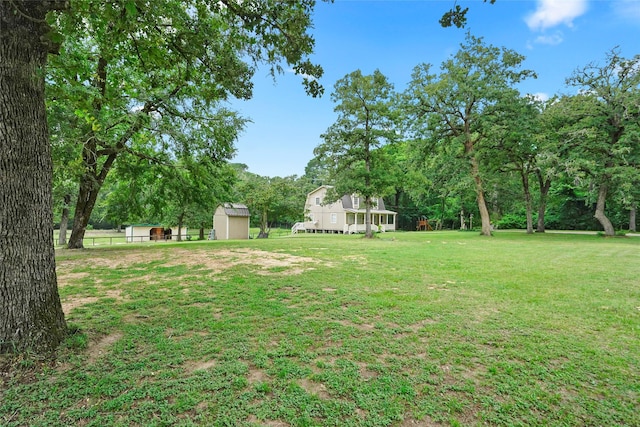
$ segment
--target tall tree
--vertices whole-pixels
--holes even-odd
[[[233,120],[232,114],[221,114],[220,102],[230,97],[250,98],[252,86],[251,79],[258,63],[266,63],[274,75],[289,67],[302,76],[308,94],[319,95],[322,89],[315,78],[322,74],[322,69],[308,60],[315,42],[308,32],[315,0],[299,0],[288,2],[253,2],[186,0],[160,0],[152,2],[88,0],[72,3],[72,12],[63,16],[58,23],[67,37],[62,54],[52,65],[48,78],[52,85],[51,98],[71,103],[75,107],[69,109],[80,119],[83,168],[69,248],[81,248],[85,229],[107,175],[121,154],[125,152],[145,156],[187,150],[191,144],[206,144],[212,158],[227,161],[233,152],[233,141],[226,132],[218,132],[221,120]],[[199,134],[199,138],[183,138],[184,133]]]
[[[268,238],[271,225],[276,222],[300,216],[302,206],[304,206],[304,197],[300,191],[300,185],[296,176],[282,177],[266,177],[246,172],[242,174],[237,187],[238,198],[244,202],[257,220],[260,229],[258,238]]]
[[[629,181],[636,180],[639,173],[640,144],[638,140],[640,117],[640,54],[628,60],[620,55],[619,49],[614,49],[607,53],[605,65],[593,63],[575,71],[571,77],[567,79],[567,83],[579,89],[581,93],[575,96],[577,108],[573,112],[576,122],[571,132],[582,141],[576,147],[576,154],[586,161],[585,165],[597,189],[596,206],[594,216],[601,224],[606,236],[613,236],[615,232],[613,225],[605,212],[607,197],[617,181]]]
[[[48,12],[66,7],[66,1],[15,1],[0,1],[0,104],[0,313],[0,353],[26,350],[45,351],[55,348],[66,335],[66,325],[57,289],[53,243],[52,191],[52,164],[45,108],[44,72],[48,53],[55,53],[57,49],[45,18]]]
[[[428,129],[430,139],[442,139],[461,146],[463,156],[468,159],[470,174],[474,181],[477,201],[482,223],[482,234],[487,236],[491,235],[490,215],[485,198],[485,190],[477,151],[487,138],[487,119],[500,108],[500,100],[515,93],[514,85],[529,77],[536,76],[531,70],[520,70],[524,57],[512,50],[485,45],[482,39],[468,34],[459,51],[440,66],[442,71],[439,75],[431,73],[431,67],[428,63],[417,66],[414,70],[411,81],[405,95],[408,111],[413,117],[413,127]]]
[[[482,155],[491,166],[500,172],[512,172],[517,174],[520,179],[525,202],[526,220],[526,233],[533,234],[533,204],[532,187],[530,183],[530,178],[536,169],[536,157],[538,150],[538,146],[534,136],[539,125],[539,109],[535,100],[529,97],[514,97],[502,99],[499,110],[488,119],[490,126],[488,130],[488,144],[483,149]]]
[[[563,111],[565,107],[564,98],[553,97],[541,104],[540,114],[537,121],[537,129],[532,136],[535,141],[536,155],[534,173],[538,183],[539,194],[538,203],[538,211],[536,229],[536,233],[544,233],[546,229],[546,217],[547,203],[552,183],[562,172],[562,163],[566,159],[569,145],[565,143],[561,130],[567,118]]]
[[[368,76],[363,75],[358,69],[336,82],[332,96],[333,102],[337,104],[333,110],[339,115],[337,120],[321,137],[325,141],[314,149],[314,156],[324,159],[329,165],[330,179],[334,185],[329,199],[337,199],[344,194],[357,194],[365,199],[365,237],[370,238],[374,236],[371,227],[371,210],[374,197],[381,197],[393,189],[392,177],[387,172],[387,153],[377,149],[385,144],[395,141],[397,137],[393,103],[395,95],[393,86],[379,70]]]
[[[179,232],[177,240],[181,240],[182,228],[189,224],[197,225],[200,229],[200,235],[201,239],[204,233],[203,226],[206,216],[206,222],[210,227],[213,214],[218,205],[228,200],[228,196],[235,179],[235,172],[226,164],[218,164],[210,159],[193,157],[194,158],[183,158],[169,166],[165,166],[156,169],[157,180],[149,197],[160,200],[151,204],[158,209],[152,211],[152,217],[162,219],[163,223],[177,226]]]

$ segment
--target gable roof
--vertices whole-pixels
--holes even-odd
[[[342,201],[342,205],[344,209],[354,209],[352,196],[348,195],[344,195],[341,200]],[[386,211],[386,208],[382,197],[378,197],[377,200],[377,208],[372,208],[373,211]],[[364,199],[361,204],[362,207],[364,204]]]
[[[248,208],[245,204],[227,203],[223,203],[222,206],[226,215],[232,217],[250,217],[250,213]]]
[[[363,212],[366,210],[363,208],[358,209],[360,210],[354,208],[353,203],[352,195],[345,194],[337,201],[340,201],[344,209],[354,213],[356,211]],[[372,212],[381,213],[397,213],[395,212],[386,210],[383,198],[381,197],[377,197],[377,208],[372,208]],[[320,190],[334,188],[330,185],[322,185],[308,193],[307,197],[309,197]],[[363,206],[363,203],[360,205]]]
[[[322,185],[307,193],[307,196],[309,196],[312,194],[317,192],[322,189],[328,189],[334,187],[330,185]]]

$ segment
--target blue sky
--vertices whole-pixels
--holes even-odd
[[[486,43],[515,50],[526,57],[524,66],[537,72],[538,77],[520,85],[521,92],[546,96],[572,92],[564,83],[574,70],[593,62],[604,63],[605,53],[618,45],[625,58],[640,54],[640,0],[498,0],[493,6],[479,1],[457,1],[461,6],[470,8],[467,29],[441,28],[437,20],[454,4],[454,0],[336,0],[332,3],[318,2],[313,19],[316,48],[311,60],[322,65],[325,73],[321,80],[326,92],[321,99],[306,96],[298,76],[288,72],[272,80],[265,66],[258,70],[254,78],[254,96],[250,101],[234,101],[231,106],[252,121],[236,143],[237,154],[232,161],[246,164],[251,172],[265,176],[303,175],[305,166],[313,156],[313,149],[322,142],[320,136],[336,119],[330,95],[337,80],[357,69],[368,75],[378,68],[394,84],[397,91],[404,90],[414,67],[422,63],[431,63],[438,69],[439,65],[458,50],[467,30],[475,36],[484,37]]]

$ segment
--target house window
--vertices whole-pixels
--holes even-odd
[[[320,206],[321,202],[321,198],[320,197],[316,197],[315,200],[315,204],[316,206]]]
[[[355,214],[351,213],[348,213],[347,216],[347,224],[349,225],[353,225],[355,222]]]
[[[388,224],[394,224],[394,215],[388,215]]]
[[[309,213],[308,215],[309,221],[313,222],[314,221],[314,217],[313,213]]]
[[[360,198],[358,197],[353,197],[353,206],[355,209],[359,209],[360,202]]]
[[[336,224],[337,222],[337,213],[331,213],[331,218],[330,220],[332,224]]]

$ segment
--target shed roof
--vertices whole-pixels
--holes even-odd
[[[250,213],[248,208],[245,204],[227,203],[222,204],[224,211],[227,216],[236,217],[250,217]]]

